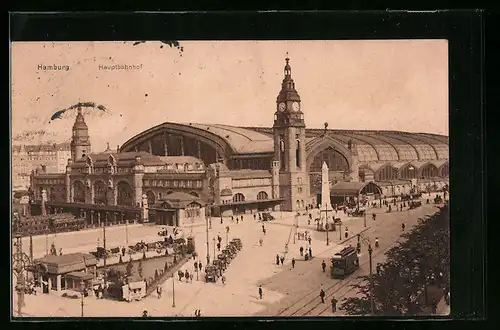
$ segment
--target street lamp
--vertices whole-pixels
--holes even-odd
[[[358,239],[362,239],[363,243],[367,244],[368,246],[369,262],[369,270],[370,290],[370,297],[371,315],[375,315],[374,293],[373,275],[372,262],[372,253],[373,251],[370,240],[365,238],[360,234],[358,234]]]
[[[85,283],[82,279],[80,283],[81,289],[81,316],[83,319],[84,315],[84,295]]]
[[[216,239],[214,236],[213,241],[213,250],[214,260],[216,260],[216,253],[215,255],[216,251],[215,253],[216,243]]]
[[[209,247],[209,241],[208,220],[208,216],[206,216],[206,237],[207,253],[206,257],[207,259],[207,266],[210,262]]]
[[[329,233],[328,216],[328,206],[325,202],[325,221],[326,239],[326,244],[328,247],[329,243]]]
[[[173,273],[172,276],[172,291],[173,289],[172,294],[173,292],[172,299],[172,307],[174,308],[176,307],[175,302],[175,273]]]

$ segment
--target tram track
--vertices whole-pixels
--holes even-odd
[[[331,309],[331,304],[327,301],[334,296],[340,303],[340,300],[355,288],[348,285],[351,284],[360,284],[363,280],[358,278],[361,274],[355,274],[359,272],[354,272],[350,278],[341,279],[327,287],[322,289],[325,291],[325,304],[318,302],[315,304],[314,302],[320,299],[317,290],[312,290],[296,301],[287,307],[279,311],[275,316],[310,316],[319,316],[329,309]],[[372,262],[376,259],[377,256],[384,255],[387,250],[394,246],[397,242],[401,240],[401,232],[396,228],[396,224],[392,223],[389,229],[397,234],[391,236],[389,243],[386,247],[374,249],[372,256]],[[360,268],[369,263],[369,257],[360,264]],[[326,305],[325,309],[320,307],[318,311],[315,311],[319,306]],[[412,228],[418,220],[414,218],[415,222],[412,224]],[[363,256],[367,256],[367,254],[363,254]],[[381,228],[377,226],[374,228]],[[306,301],[304,304],[300,303]]]

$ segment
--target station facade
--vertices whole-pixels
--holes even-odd
[[[167,224],[179,224],[179,219],[203,217],[205,213],[228,216],[233,214],[250,213],[269,210],[300,211],[311,205],[316,206],[318,199],[317,190],[321,183],[321,168],[324,161],[328,166],[332,187],[341,182],[373,183],[379,188],[374,190],[378,197],[389,197],[411,192],[438,190],[449,183],[448,137],[436,134],[389,131],[355,131],[328,129],[327,122],[324,129],[307,129],[305,119],[306,113],[292,77],[291,67],[287,57],[280,91],[277,96],[273,117],[270,111],[270,127],[250,127],[193,123],[185,124],[166,122],[138,134],[113,151],[109,149],[102,153],[91,153],[87,127],[80,110],[73,128],[72,157],[64,174],[32,172],[31,185],[35,201],[40,200],[42,189],[47,191],[48,204],[64,201],[67,206],[79,204],[99,213],[110,213],[113,221],[120,221],[124,216]]]

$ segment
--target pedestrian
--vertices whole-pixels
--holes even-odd
[[[323,289],[320,289],[319,297],[321,298],[321,302],[324,303],[325,303],[324,299],[325,295],[325,293]]]
[[[293,269],[295,265],[295,261],[296,262],[294,258],[293,257],[291,263],[292,261],[292,267]]]
[[[278,254],[276,256],[276,265],[279,265],[280,263],[280,258]]]
[[[312,250],[310,246],[309,249],[309,258],[312,258]]]
[[[259,243],[261,247],[263,243],[263,239],[261,238],[260,237],[259,242]]]
[[[376,219],[376,214],[374,213],[373,212],[372,217],[373,221],[377,220]]]
[[[194,263],[194,270],[197,271],[198,271],[198,263],[196,260]]]
[[[186,281],[187,283],[190,278],[190,276],[188,275],[190,275],[187,269],[186,270],[184,276],[186,279]]]
[[[223,285],[224,287],[225,285],[226,280],[225,276],[222,276],[221,280]]]
[[[220,223],[223,224],[223,218],[221,216],[220,220]]]
[[[283,255],[280,259],[281,263],[282,267],[283,266],[285,258],[284,257]]]
[[[253,214],[254,222],[256,219],[256,214]]]
[[[403,222],[401,226],[402,230],[403,232],[405,229],[405,225]]]
[[[259,287],[258,291],[260,299],[262,299],[263,294],[263,290],[261,285],[259,285]]]
[[[264,228],[263,233],[265,236],[266,233],[266,229]]]
[[[263,223],[262,226],[262,231],[265,232],[265,227]]]
[[[231,217],[231,221],[234,222],[234,219],[232,215]]]
[[[236,221],[237,225],[239,222],[239,218],[237,216]]]
[[[201,260],[198,264],[199,271],[201,272],[202,268],[202,265]]]
[[[336,309],[337,301],[333,296],[331,300],[332,308],[332,313],[335,313],[337,308]]]
[[[217,247],[218,251],[220,251],[221,245],[220,241],[218,244],[217,242]]]
[[[301,246],[299,250],[301,258],[303,256],[304,248]]]
[[[323,260],[321,265],[323,273],[324,271],[325,273],[326,268],[326,264],[324,260]]]
[[[192,273],[190,273],[189,277],[191,284],[193,280],[193,276],[194,277]]]
[[[241,222],[243,222],[243,216],[241,216]]]
[[[345,234],[345,238],[347,239],[349,235],[348,232],[347,228],[346,227]]]
[[[437,312],[437,302],[435,298],[432,298],[431,307],[431,312],[432,314],[436,314]]]
[[[149,317],[147,310],[144,310],[142,314],[142,317],[145,318]]]
[[[310,246],[311,244],[311,238],[309,235],[308,240]]]
[[[125,251],[126,253],[125,247],[122,247],[121,251],[122,253],[123,258],[125,255]]]
[[[162,294],[162,289],[160,285],[159,287],[158,285],[157,290],[158,299],[160,299]]]

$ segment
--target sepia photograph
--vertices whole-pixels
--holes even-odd
[[[180,318],[227,317],[289,317],[446,316],[450,314],[449,119],[449,84],[448,41],[444,39],[373,40],[129,41],[11,42],[11,81],[12,317],[29,318],[175,317]]]

